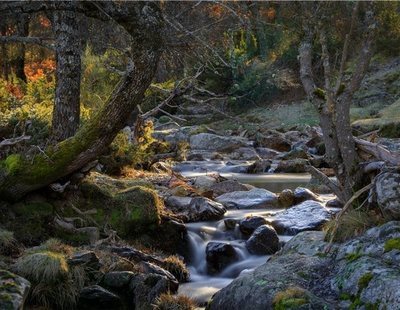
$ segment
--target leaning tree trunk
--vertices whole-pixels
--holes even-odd
[[[95,115],[72,137],[46,149],[46,155],[41,154],[30,160],[26,159],[19,155],[12,155],[6,159],[0,167],[0,198],[14,201],[19,199],[29,192],[47,185],[66,175],[78,170],[101,154],[112,141],[125,124],[127,119],[136,106],[143,100],[144,93],[150,84],[154,75],[163,45],[161,30],[162,26],[162,18],[159,10],[155,4],[135,3],[130,11],[110,11],[109,17],[112,13],[120,17],[121,23],[117,18],[113,20],[119,22],[132,35],[132,63],[128,66],[124,77],[114,90],[104,107]],[[93,14],[92,10],[87,14]],[[129,18],[125,17],[129,12]]]
[[[74,135],[78,128],[80,117],[80,92],[81,70],[81,39],[79,33],[79,28],[77,18],[77,13],[71,10],[64,10],[60,11],[56,11],[53,16],[53,25],[56,42],[56,86],[54,107],[52,123],[52,135],[54,141],[62,141]]]

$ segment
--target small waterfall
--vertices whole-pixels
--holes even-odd
[[[191,274],[189,283],[180,284],[179,293],[190,296],[197,300],[201,304],[207,302],[215,292],[226,286],[235,278],[243,274],[250,272],[267,261],[268,256],[261,256],[251,255],[248,251],[245,245],[245,236],[240,232],[238,223],[234,230],[227,230],[223,219],[219,221],[199,222],[186,224],[188,231],[190,257],[188,267]],[[207,271],[206,250],[207,244],[211,241],[231,244],[235,249],[239,259],[225,268],[218,274],[209,275]],[[226,213],[225,218],[236,219],[240,219],[252,215],[258,215],[267,217],[271,217],[271,210],[231,210]]]

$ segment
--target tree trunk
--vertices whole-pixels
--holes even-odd
[[[1,75],[4,80],[8,81],[9,71],[10,71],[9,67],[8,58],[7,48],[5,43],[1,43],[0,48],[1,52],[0,62],[1,60]],[[0,32],[1,36],[5,36],[6,34],[7,27],[6,20],[4,20],[0,22]]]
[[[144,93],[152,81],[163,46],[161,13],[154,3],[132,3],[129,10],[118,11],[119,7],[109,13],[107,17],[115,14],[114,20],[124,27],[132,37],[132,62],[128,67],[123,78],[114,90],[104,107],[95,115],[72,137],[46,149],[46,155],[37,155],[32,159],[27,159],[20,155],[12,155],[7,158],[0,167],[0,198],[14,201],[19,199],[29,192],[47,185],[78,170],[101,154],[113,140],[117,134],[124,126],[130,114],[143,99]],[[98,6],[113,5],[113,3],[99,3]],[[92,7],[89,14],[95,13]]]
[[[259,6],[258,2],[254,2],[251,7],[252,15],[253,15],[254,25],[257,40],[259,55],[261,60],[265,61],[267,58],[267,54],[268,50],[267,45],[267,39],[266,34],[264,30],[264,26],[260,18],[259,10]]]
[[[62,141],[74,135],[78,128],[80,117],[80,92],[81,70],[81,42],[79,34],[79,28],[75,12],[71,10],[55,11],[53,18],[54,18],[53,24],[56,42],[56,86],[54,107],[52,123],[52,135],[54,141]]]
[[[25,65],[25,44],[21,43],[17,43],[16,57],[14,63],[14,72],[17,78],[25,82],[26,84],[27,80],[27,77],[26,77],[24,69]],[[23,14],[18,17],[17,22],[17,26],[16,24],[17,31],[16,35],[20,37],[27,37],[29,34],[29,15],[27,14]]]

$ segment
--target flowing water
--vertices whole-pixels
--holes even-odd
[[[190,254],[188,267],[191,275],[190,282],[181,285],[179,289],[179,293],[192,297],[201,304],[206,303],[214,293],[226,286],[237,277],[246,273],[250,272],[267,261],[268,256],[263,256],[251,255],[247,250],[245,246],[245,239],[239,230],[237,224],[235,230],[227,230],[225,226],[224,220],[231,218],[236,219],[242,219],[251,215],[257,215],[265,217],[266,219],[270,218],[282,209],[276,209],[234,210],[228,210],[223,219],[219,221],[188,223],[187,226],[189,238]],[[241,182],[264,188],[276,193],[288,188],[293,189],[300,186],[306,186],[310,179],[310,175],[306,174],[252,174],[225,172],[219,172],[223,177],[236,179]],[[229,243],[234,247],[240,258],[239,261],[228,266],[218,274],[210,275],[207,273],[206,250],[207,242],[214,241],[225,243]],[[185,177],[194,177],[215,172],[209,163],[206,169],[186,169],[180,171]],[[290,241],[291,236],[278,236],[282,242]]]
[[[188,267],[191,275],[190,282],[181,285],[178,293],[190,296],[202,304],[208,301],[214,293],[226,286],[235,278],[247,272],[251,271],[256,267],[266,262],[269,256],[263,256],[251,255],[247,250],[245,246],[245,240],[242,235],[237,226],[234,230],[226,230],[224,220],[228,218],[237,219],[241,219],[251,215],[257,215],[262,216],[268,219],[273,216],[273,214],[283,210],[274,208],[276,209],[236,210],[231,210],[226,213],[224,219],[219,221],[202,222],[190,223],[186,225],[188,230],[190,251],[191,255],[189,259],[190,262]],[[230,243],[235,249],[239,256],[239,261],[228,266],[218,274],[210,276],[207,272],[206,251],[207,242],[214,241],[225,243]],[[287,241],[292,237],[286,236],[280,236],[281,241]]]

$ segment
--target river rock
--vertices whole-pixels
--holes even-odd
[[[268,225],[261,225],[255,230],[251,236],[246,242],[246,246],[248,250],[251,254],[262,255],[268,255],[273,254],[279,250],[280,246],[279,242],[279,238],[274,228]]]
[[[121,298],[117,295],[113,293],[98,285],[94,285],[92,286],[86,287],[81,290],[78,303],[78,309],[93,310],[117,310],[123,309]]]
[[[215,184],[217,183],[217,181],[215,177],[209,176],[197,176],[195,180],[193,186],[200,189],[207,190]]]
[[[0,309],[20,310],[24,309],[24,304],[29,292],[31,285],[29,281],[8,271],[4,270],[0,270]]]
[[[71,265],[80,265],[86,267],[84,268],[89,268],[93,270],[99,270],[102,266],[95,252],[91,251],[81,251],[74,253],[68,260],[68,264]]]
[[[170,287],[170,281],[165,277],[161,275],[157,274],[149,273],[151,274],[140,274],[133,277],[130,283],[129,290],[133,296],[133,309],[148,310],[152,310],[154,309],[153,305],[158,297],[162,294],[169,292],[173,294],[177,291],[177,287]]]
[[[217,134],[203,133],[199,133],[201,134],[194,135],[190,137],[190,145],[191,149],[195,150],[195,149],[215,151],[224,152],[231,152],[241,147],[252,146],[252,142],[244,138],[236,136],[230,136],[230,137],[215,135]]]
[[[236,226],[236,224],[240,221],[237,219],[228,218],[224,220],[225,228],[228,230],[234,230]]]
[[[280,159],[285,160],[291,160],[299,158],[308,159],[309,157],[309,156],[305,150],[301,148],[294,148],[294,149],[284,154],[280,157]]]
[[[394,172],[386,172],[377,176],[375,183],[375,189],[377,202],[380,207],[385,213],[389,214],[392,218],[396,219],[400,219],[400,173]]]
[[[269,136],[262,135],[260,133],[257,137],[257,143],[259,147],[263,147],[272,149],[281,152],[286,152],[290,151],[291,147],[291,143],[281,134],[267,135]]]
[[[264,217],[258,216],[251,216],[241,220],[239,223],[239,228],[242,233],[246,235],[251,235],[259,226],[264,225],[268,223],[266,219]]]
[[[229,154],[228,153],[228,157],[231,159],[238,160],[258,160],[261,158],[253,147],[241,147]]]
[[[238,191],[224,194],[216,198],[216,201],[222,203],[225,207],[230,208],[244,209],[257,208],[275,207],[278,203],[278,199],[277,195],[265,189],[256,188],[248,191]]]
[[[219,196],[224,194],[226,193],[238,191],[247,191],[248,189],[245,185],[235,180],[226,180],[215,184],[209,189],[212,190],[215,196]]]
[[[209,273],[213,274],[222,271],[225,267],[238,260],[238,255],[235,249],[232,245],[228,243],[214,242],[209,242],[206,247],[206,257],[208,268]]]
[[[282,154],[281,152],[271,149],[268,148],[258,147],[256,150],[258,154],[261,159],[267,159],[271,160],[278,156],[278,155]]]
[[[285,189],[280,193],[278,199],[280,207],[287,208],[291,206],[295,203],[295,196],[292,190],[288,189]]]
[[[196,198],[187,197],[171,196],[167,198],[166,203],[169,209],[176,213],[185,217],[188,222],[205,221],[222,219],[226,211],[225,207],[220,203],[214,201],[204,197],[194,197]]]
[[[298,159],[285,160],[281,160],[278,164],[277,169],[276,167],[275,172],[294,173],[301,173],[306,172],[305,167],[308,163],[307,159],[298,158]]]
[[[344,206],[342,202],[336,198],[334,199],[332,199],[326,202],[325,206],[328,208],[343,208],[343,206]]]
[[[306,188],[301,187],[297,187],[294,191],[294,194],[295,204],[298,204],[307,200],[312,200],[320,202],[321,201],[318,195],[314,194],[313,192]]]
[[[271,167],[272,162],[269,160],[256,160],[248,169],[248,173],[255,173],[255,174],[259,173],[263,173],[268,172]]]
[[[113,289],[121,289],[128,286],[132,278],[135,274],[135,273],[128,271],[112,271],[114,272],[109,272],[105,274],[102,280],[102,285],[103,285],[108,288]]]
[[[318,202],[310,200],[307,200],[282,212],[278,213],[274,218],[270,224],[276,229],[276,231],[280,234],[294,235],[302,231],[311,230],[317,230],[321,228],[323,224],[327,222],[332,217],[332,213],[321,204]]]

